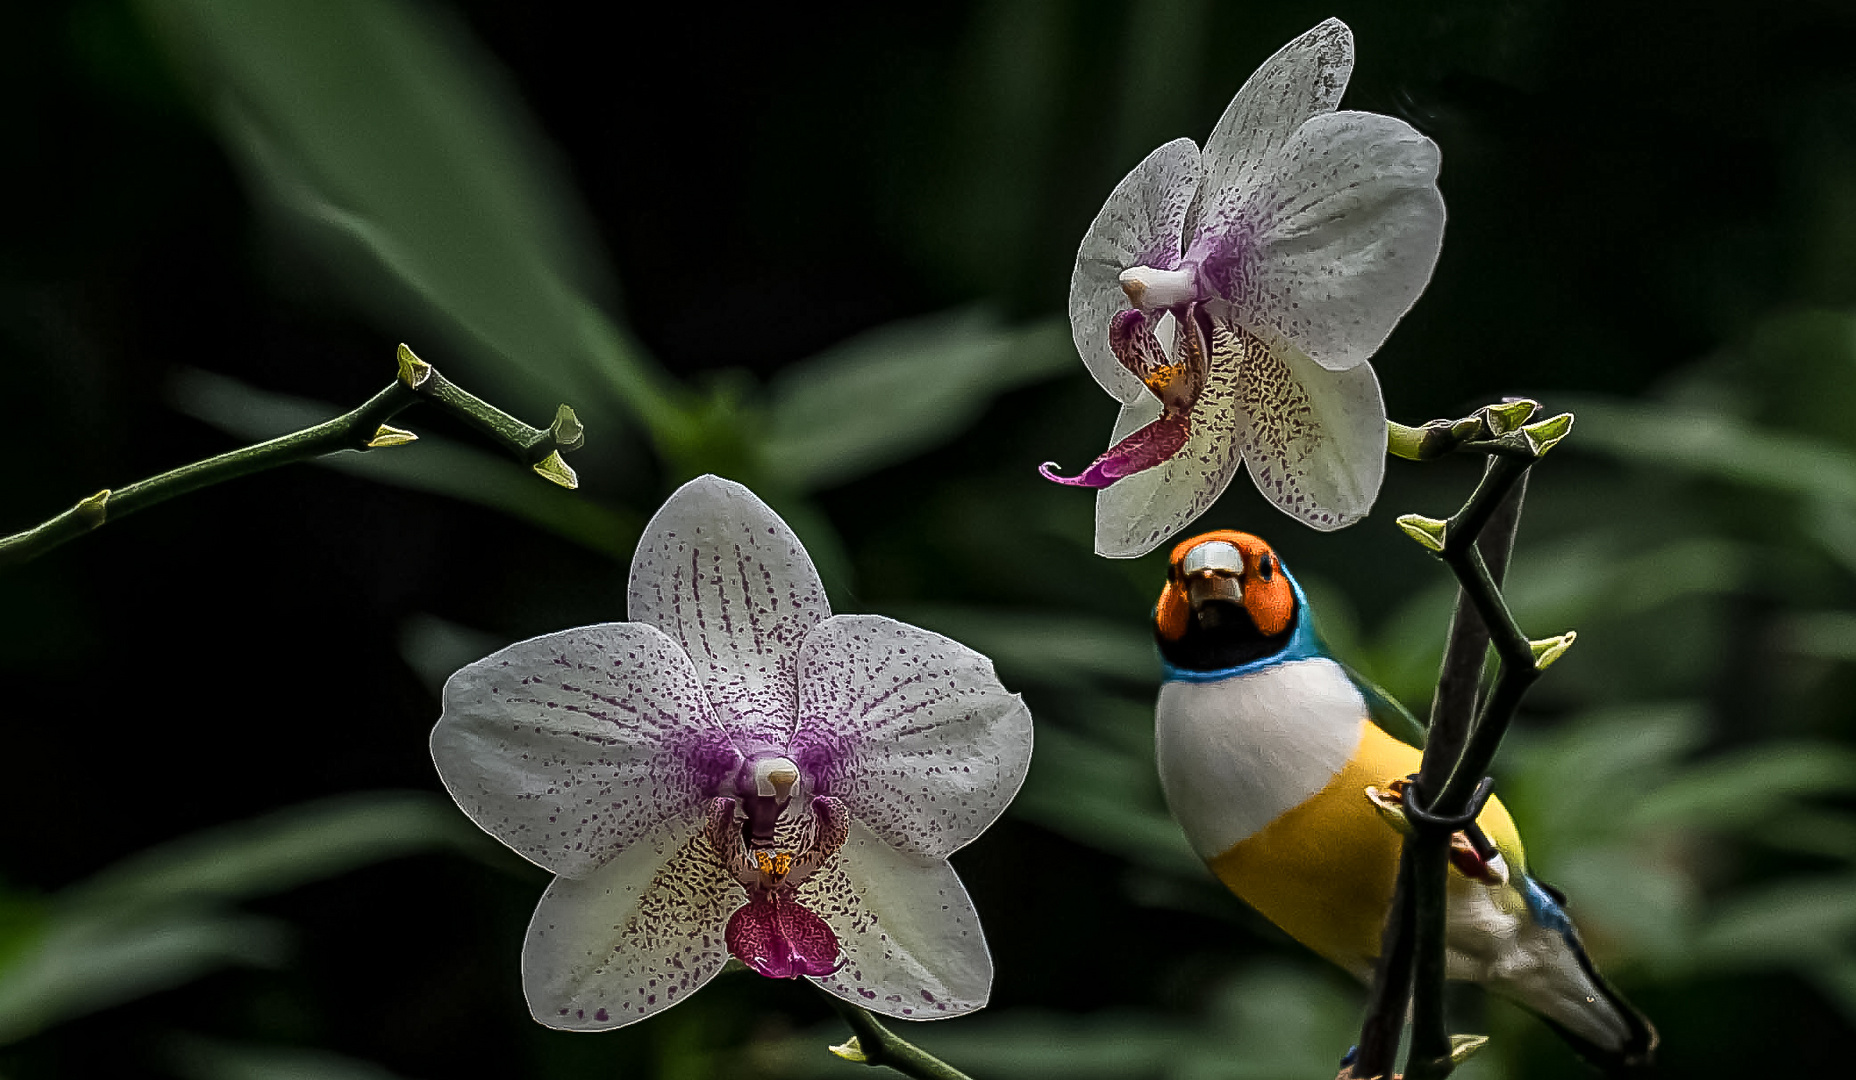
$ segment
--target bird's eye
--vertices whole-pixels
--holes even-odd
[[[1259,559],[1257,566],[1258,575],[1262,581],[1267,582],[1272,580],[1273,575],[1272,556],[1266,555]]]

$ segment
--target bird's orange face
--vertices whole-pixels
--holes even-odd
[[[1241,605],[1260,635],[1272,638],[1288,629],[1295,615],[1295,591],[1270,545],[1252,534],[1220,529],[1188,539],[1175,546],[1170,557],[1167,579],[1155,610],[1156,630],[1163,641],[1179,641],[1185,636],[1195,618],[1203,616],[1214,602]]]

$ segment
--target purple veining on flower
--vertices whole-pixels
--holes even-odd
[[[524,989],[536,1018],[552,1027],[594,1029],[628,1024],[676,1003],[714,976],[731,954],[765,976],[812,978],[828,991],[878,1012],[911,1019],[956,1015],[986,1003],[992,965],[970,901],[945,858],[989,826],[1015,794],[1030,760],[1030,720],[1021,700],[1003,689],[985,658],[941,636],[877,616],[832,616],[811,561],[783,521],[741,485],[703,476],[673,494],[646,529],[631,571],[628,622],[585,627],[525,641],[460,670],[448,681],[431,748],[447,788],[473,821],[556,876],[531,921],[522,961]]]
[[[1437,184],[1437,146],[1402,121],[1372,113],[1336,111],[1353,65],[1352,34],[1332,18],[1284,47],[1245,82],[1202,148],[1182,138],[1156,149],[1116,187],[1082,241],[1073,275],[1069,305],[1073,338],[1092,374],[1124,406],[1108,449],[1078,476],[1060,476],[1049,462],[1039,470],[1056,482],[1098,489],[1096,543],[1098,553],[1122,558],[1151,551],[1211,506],[1243,464],[1275,505],[1318,529],[1336,529],[1365,516],[1376,496],[1384,470],[1385,413],[1370,359],[1427,284],[1441,244],[1444,210]]]

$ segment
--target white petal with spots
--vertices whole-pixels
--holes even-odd
[[[518,643],[455,672],[443,688],[443,715],[431,734],[431,751],[442,780],[457,803],[477,824],[527,858],[556,873],[577,877],[592,871],[618,850],[637,843],[663,822],[703,803],[742,760],[721,728],[682,649],[656,628],[636,623],[612,623],[564,631]]]
[[[1084,236],[1074,267],[1069,297],[1069,311],[1074,343],[1097,382],[1124,404],[1146,394],[1143,383],[1121,365],[1109,346],[1108,329],[1115,314],[1131,306],[1118,281],[1121,271],[1141,264],[1167,270],[1176,267],[1182,250],[1182,229],[1202,172],[1198,147],[1183,137],[1157,148],[1118,184]]]
[[[1237,357],[1242,396],[1237,406],[1248,422],[1242,440],[1246,465],[1261,492],[1283,511],[1319,530],[1330,531],[1353,523],[1369,513],[1382,483],[1386,460],[1385,412],[1378,382],[1370,364],[1362,364],[1339,372],[1325,369],[1284,341],[1268,345],[1252,334],[1237,331],[1220,334]]]
[[[723,725],[745,745],[783,746],[792,733],[796,712],[795,655],[807,631],[830,614],[825,593],[809,556],[784,521],[743,485],[705,475],[686,484],[670,497],[644,530],[633,563],[628,594],[630,618],[657,626],[685,648]]]
[[[988,658],[948,638],[892,619],[874,616],[835,616],[816,627],[801,647],[799,663],[800,721],[789,754],[818,793],[837,797],[856,820],[893,847],[922,859],[942,859],[974,838],[1002,814],[1024,780],[1032,749],[1031,717],[1021,698],[1002,687]]]
[[[1136,557],[1154,549],[1207,511],[1227,488],[1242,462],[1241,433],[1244,421],[1234,406],[1240,394],[1238,367],[1219,353],[1215,339],[1206,384],[1190,413],[1190,433],[1184,448],[1162,465],[1121,479],[1097,493],[1095,524],[1096,554],[1117,558]],[[1111,436],[1110,446],[1159,415],[1161,404],[1151,397],[1124,407]]]
[[[1402,121],[1370,112],[1335,112],[1309,119],[1279,152],[1259,187],[1220,194],[1203,227],[1239,238],[1235,277],[1214,284],[1244,324],[1285,337],[1325,368],[1338,371],[1364,362],[1379,348],[1428,283],[1441,247],[1446,212],[1437,182],[1441,154],[1435,144]]]
[[[1354,67],[1353,32],[1339,19],[1330,18],[1279,50],[1250,76],[1218,121],[1204,147],[1205,180],[1201,186],[1201,201],[1223,191],[1247,189],[1254,185],[1265,166],[1306,120],[1336,110]],[[1188,220],[1188,232],[1196,225],[1196,214]]]
[[[531,920],[522,956],[522,982],[534,1018],[550,1027],[579,1030],[608,1028],[630,1023],[681,1002],[721,970],[728,957],[724,934],[727,918],[747,900],[743,889],[723,874],[695,816],[672,822],[584,879],[557,878],[546,891]]]
[[[829,923],[839,938],[844,964],[836,973],[813,980],[829,992],[876,1013],[921,1021],[957,1015],[983,1007],[989,998],[993,967],[975,909],[953,869],[941,859],[924,864],[894,849],[854,821],[849,840],[830,864],[798,887],[798,899]]]

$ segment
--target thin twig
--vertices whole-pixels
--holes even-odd
[[[257,472],[343,450],[361,451],[415,441],[416,435],[387,427],[385,422],[412,405],[425,400],[477,426],[545,478],[571,488],[578,480],[558,455],[579,447],[584,437],[572,410],[563,404],[550,428],[534,428],[459,388],[401,344],[399,348],[399,374],[395,381],[354,410],[319,424],[114,489],[104,489],[37,526],[0,539],[0,570],[23,564],[106,523],[183,494]]]

